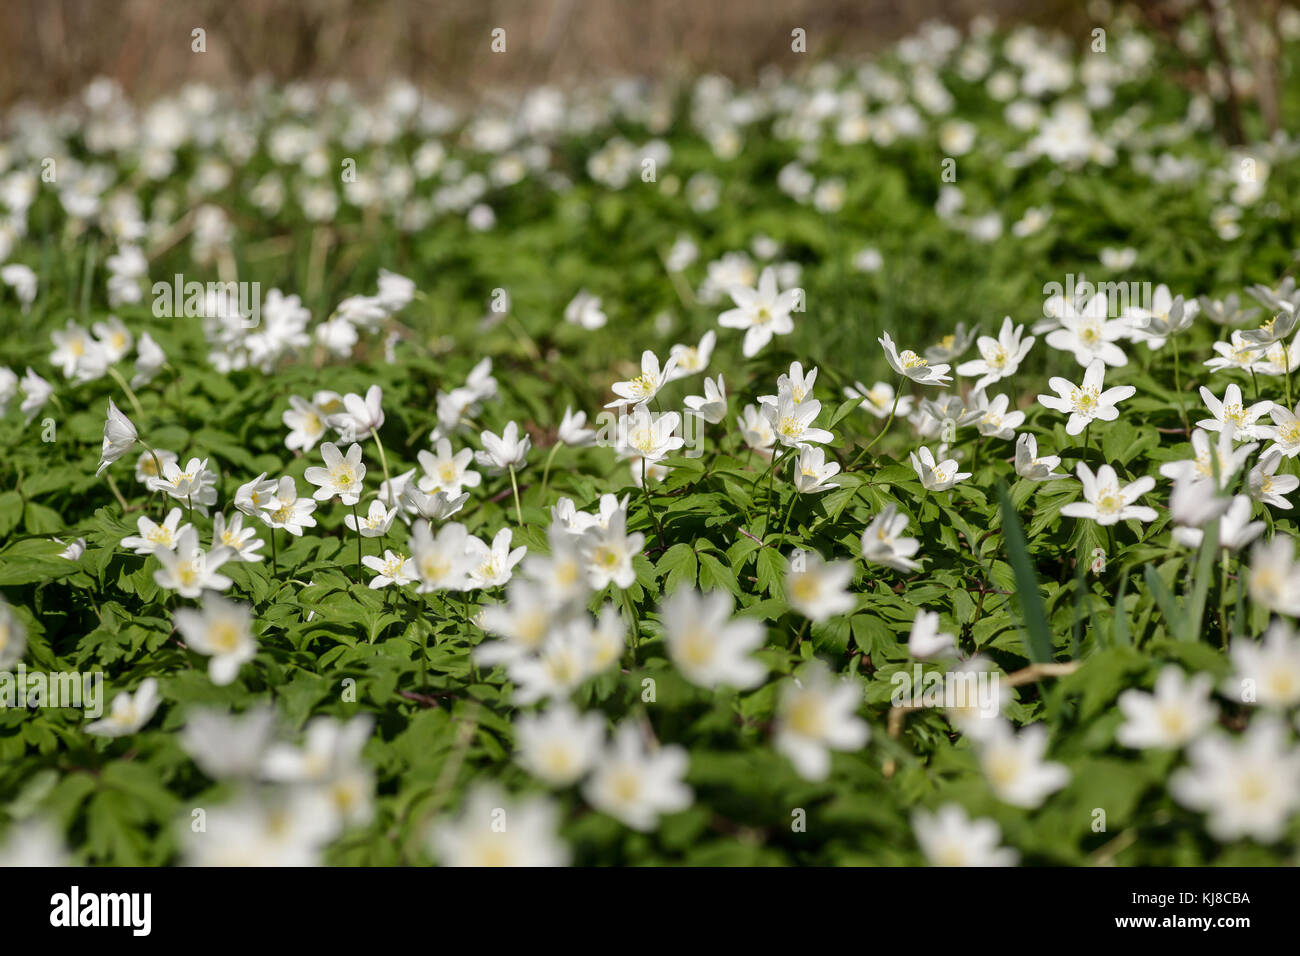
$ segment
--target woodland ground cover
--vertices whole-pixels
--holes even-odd
[[[1294,864],[1300,805],[1297,474],[1295,141],[1247,115],[1251,146],[1228,147],[1214,131],[1215,99],[1180,84],[1162,40],[1117,24],[1105,42],[976,24],[968,34],[935,25],[870,62],[813,65],[746,86],[708,75],[683,88],[627,82],[587,91],[529,90],[508,105],[448,106],[399,83],[371,98],[340,84],[222,92],[197,86],[139,105],[103,81],[61,110],[10,109],[0,152],[0,781],[0,855],[9,861],[131,863]],[[56,675],[101,698],[102,715],[54,698],[75,689]],[[1293,54],[1300,18],[1288,13],[1280,41]]]

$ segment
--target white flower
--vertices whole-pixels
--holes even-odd
[[[1277,534],[1272,540],[1255,546],[1252,555],[1248,585],[1251,600],[1257,602],[1272,611],[1295,617],[1300,615],[1300,567],[1296,564],[1294,554],[1294,540],[1286,534]]]
[[[243,528],[243,513],[236,512],[228,525],[224,513],[217,513],[213,519],[213,534],[212,543],[213,549],[224,547],[230,552],[230,560],[245,562],[255,562],[263,560],[263,556],[257,552],[264,546],[264,542],[257,537],[254,528]]]
[[[853,565],[847,562],[825,562],[817,552],[793,552],[785,577],[784,588],[787,600],[791,607],[814,622],[822,622],[832,617],[847,613],[856,607],[857,600],[848,589],[854,570]]]
[[[1289,734],[1282,720],[1269,716],[1256,717],[1241,736],[1234,739],[1217,732],[1196,740],[1187,750],[1189,766],[1174,773],[1169,782],[1169,792],[1179,803],[1210,814],[1205,824],[1211,835],[1224,843],[1248,837],[1267,844],[1283,837],[1288,820],[1300,804],[1300,751],[1290,745]]]
[[[1116,730],[1116,740],[1123,746],[1140,749],[1155,748],[1180,748],[1199,736],[1216,718],[1217,709],[1210,699],[1213,680],[1208,674],[1199,674],[1189,679],[1179,667],[1170,665],[1163,668],[1157,677],[1153,694],[1130,688],[1119,695],[1118,705],[1125,717],[1125,723]]]
[[[1248,496],[1238,495],[1232,499],[1219,520],[1218,535],[1218,547],[1235,552],[1249,544],[1265,530],[1265,522],[1251,522],[1252,501]],[[1204,534],[1201,528],[1181,526],[1174,529],[1173,538],[1184,547],[1194,548],[1200,547]],[[1198,485],[1204,488],[1208,483],[1201,481],[1193,483],[1182,482],[1175,486],[1177,492],[1179,488],[1188,489]],[[1201,491],[1202,497],[1212,497],[1212,492]]]
[[[37,413],[48,401],[53,392],[53,387],[45,380],[28,367],[24,376],[20,382],[19,389],[24,397],[19,409],[26,415],[26,420],[29,424]]]
[[[359,715],[345,721],[329,717],[315,717],[307,724],[304,745],[276,744],[269,747],[263,759],[262,773],[267,780],[310,787],[325,797],[328,807],[337,817],[335,824],[365,824],[372,817],[373,773],[361,759],[361,752],[373,729],[374,721],[370,715]]]
[[[1062,377],[1051,377],[1048,384],[1060,397],[1038,394],[1038,402],[1048,408],[1069,414],[1065,432],[1071,436],[1080,434],[1094,419],[1113,422],[1118,416],[1117,403],[1135,395],[1136,389],[1132,386],[1119,386],[1102,391],[1106,366],[1099,359],[1088,365],[1081,385],[1077,387]]]
[[[264,504],[260,506],[263,510],[257,513],[262,521],[272,528],[282,528],[292,535],[301,536],[305,527],[316,527],[317,521],[311,516],[317,506],[317,502],[309,498],[298,498],[296,490],[296,484],[291,475],[281,477],[272,497]]]
[[[340,452],[338,446],[330,441],[321,445],[321,454],[325,467],[315,466],[307,468],[303,474],[307,482],[318,486],[312,496],[318,501],[326,501],[337,495],[344,505],[353,506],[359,501],[367,468],[362,462],[362,447],[353,442],[345,456]]]
[[[252,615],[250,606],[229,601],[217,595],[207,595],[200,609],[181,608],[174,612],[174,623],[189,648],[212,659],[209,664],[209,676],[215,685],[226,686],[234,681],[242,664],[252,659],[256,655],[257,644],[252,632]]]
[[[104,427],[101,459],[96,475],[100,475],[111,463],[119,459],[134,445],[138,437],[136,429],[132,422],[121,412],[110,397],[108,401],[107,415]]]
[[[237,491],[234,500],[235,507],[241,512],[251,517],[256,516],[263,510],[271,507],[277,488],[277,481],[268,479],[264,471],[254,479],[240,486]]]
[[[206,515],[207,507],[216,502],[216,475],[207,469],[207,459],[191,458],[183,470],[174,462],[163,462],[163,477],[150,479],[148,486],[151,491],[161,491],[173,498],[185,501]]]
[[[94,340],[86,330],[68,319],[63,330],[57,330],[51,333],[51,338],[56,347],[49,357],[50,363],[60,368],[66,378],[82,380],[102,374],[106,364],[100,344]]]
[[[766,677],[767,668],[750,655],[765,642],[765,629],[756,619],[732,617],[733,606],[731,598],[724,592],[701,593],[689,586],[681,586],[661,606],[665,643],[672,661],[685,678],[698,686],[713,688],[723,685],[744,689],[756,686]]]
[[[565,321],[576,324],[589,331],[593,331],[602,327],[607,323],[607,317],[601,307],[602,299],[592,295],[581,289],[566,307],[564,313]]]
[[[702,417],[705,421],[711,424],[719,424],[727,415],[727,399],[723,376],[719,375],[716,382],[706,377],[704,381],[704,396],[688,396],[683,400],[686,407]]]
[[[1259,444],[1253,443],[1235,449],[1232,428],[1220,432],[1215,445],[1211,446],[1209,433],[1198,428],[1192,432],[1191,441],[1195,458],[1163,463],[1159,469],[1161,475],[1175,481],[1204,480],[1225,490],[1232,479]]]
[[[1284,709],[1300,704],[1300,642],[1289,624],[1282,620],[1274,620],[1260,642],[1238,637],[1231,642],[1230,654],[1234,667],[1234,675],[1224,683],[1223,691],[1226,696],[1244,703],[1253,703],[1265,707]]]
[[[828,480],[840,472],[840,465],[836,462],[827,462],[824,450],[818,447],[807,445],[800,449],[799,456],[793,467],[793,481],[797,491],[802,494],[822,493],[840,486]]]
[[[907,417],[912,409],[912,397],[907,395],[897,396],[897,405],[895,405],[896,394],[893,386],[885,382],[878,382],[869,389],[863,383],[855,381],[852,387],[844,387],[843,392],[845,399],[861,398],[859,407],[865,409],[877,419],[886,419],[892,411],[899,416]]]
[[[984,739],[977,741],[981,768],[996,797],[1006,803],[1028,809],[1039,807],[1048,795],[1063,787],[1070,778],[1070,771],[1062,764],[1044,761],[1047,745],[1047,729],[1041,724],[1032,725],[1015,734],[1009,722],[994,721],[994,728]]]
[[[557,440],[561,443],[570,447],[583,447],[591,445],[595,442],[597,435],[594,430],[586,427],[587,416],[585,411],[574,412],[567,406],[561,423],[557,431]]]
[[[304,452],[309,452],[324,435],[326,430],[327,414],[313,403],[293,394],[289,398],[291,408],[284,411],[282,417],[283,424],[291,430],[285,441],[286,448],[290,450],[300,449]]]
[[[511,550],[512,532],[511,528],[503,528],[496,533],[491,546],[474,537],[469,537],[466,542],[467,554],[467,570],[470,586],[477,588],[491,588],[505,585],[510,579],[514,568],[525,556],[527,548],[523,546]]]
[[[869,737],[869,726],[855,715],[863,696],[860,685],[853,678],[835,679],[824,663],[815,661],[803,669],[802,676],[786,683],[780,698],[774,741],[775,749],[790,759],[798,773],[807,780],[816,782],[826,779],[830,770],[830,750],[851,751],[863,748]]]
[[[898,513],[897,505],[890,501],[865,529],[862,539],[862,556],[867,562],[884,565],[903,572],[918,570],[921,565],[912,559],[919,549],[919,542],[913,538],[901,537],[908,524],[908,516]]]
[[[1223,400],[1219,401],[1208,388],[1201,386],[1200,395],[1213,418],[1200,420],[1196,423],[1197,427],[1214,432],[1222,431],[1227,425],[1236,440],[1241,441],[1271,437],[1275,429],[1255,425],[1255,421],[1273,408],[1273,402],[1264,401],[1247,407],[1243,406],[1241,391],[1238,385],[1234,383],[1227,386]]]
[[[641,374],[629,380],[614,383],[610,389],[619,397],[606,404],[605,408],[619,408],[629,405],[642,406],[651,400],[668,381],[676,359],[670,357],[662,370],[658,359],[652,350],[644,350],[641,359]]]
[[[1276,452],[1288,458],[1293,458],[1300,453],[1300,403],[1294,411],[1279,403],[1272,403],[1269,413],[1276,427],[1270,429],[1268,434],[1261,434],[1261,437],[1273,438],[1274,443],[1266,450],[1265,455]]]
[[[939,657],[956,656],[957,649],[954,636],[939,630],[940,622],[938,613],[919,610],[915,619],[908,639],[908,651],[910,656],[918,660],[927,660]]]
[[[1069,517],[1090,518],[1102,526],[1115,524],[1122,520],[1132,520],[1147,522],[1156,520],[1157,512],[1152,508],[1133,504],[1143,495],[1154,488],[1155,480],[1149,476],[1145,476],[1121,488],[1114,468],[1108,464],[1102,465],[1095,475],[1085,463],[1079,462],[1075,471],[1082,484],[1085,501],[1066,504],[1061,510],[1061,515]]]
[[[444,822],[436,825],[431,834],[431,845],[434,854],[442,865],[450,867],[553,867],[567,865],[570,853],[557,834],[559,814],[554,804],[544,797],[510,798],[494,784],[479,784],[469,793],[459,817],[453,822]]]
[[[250,778],[259,773],[265,754],[272,742],[276,720],[275,707],[259,704],[238,715],[217,709],[201,708],[189,711],[181,736],[181,744],[203,773],[216,780]]]
[[[923,485],[929,491],[938,492],[951,489],[956,483],[970,477],[972,473],[961,473],[957,471],[959,466],[955,459],[949,459],[938,462],[928,447],[922,446],[917,453],[909,453],[912,465]]]
[[[1199,305],[1195,299],[1185,301],[1183,295],[1173,296],[1166,284],[1159,284],[1154,291],[1151,310],[1137,309],[1130,318],[1134,341],[1145,340],[1149,348],[1154,350],[1163,347],[1167,338],[1183,331],[1191,326],[1199,310]]]
[[[888,363],[896,373],[921,384],[944,385],[951,381],[951,377],[947,374],[950,366],[945,364],[931,366],[927,360],[911,350],[905,350],[901,353],[898,352],[889,334],[885,333],[878,341],[885,353]]]
[[[8,670],[22,658],[26,648],[26,628],[10,606],[0,596],[0,670]]]
[[[515,685],[514,700],[517,705],[526,706],[541,700],[568,697],[592,672],[594,649],[589,639],[588,629],[577,619],[563,622],[558,629],[546,638],[536,656],[510,656],[505,660],[508,677]]]
[[[693,794],[683,781],[688,765],[688,754],[684,748],[674,745],[661,746],[651,750],[643,743],[637,726],[628,720],[615,729],[612,741],[601,757],[591,777],[583,788],[583,794],[594,807],[636,830],[648,831],[654,828],[660,815],[682,811],[691,805]]]
[[[378,291],[376,297],[385,310],[391,314],[399,311],[412,301],[416,292],[416,286],[414,281],[406,277],[381,268],[379,272],[378,283]]]
[[[1109,366],[1125,366],[1128,360],[1123,350],[1115,343],[1128,333],[1128,325],[1124,321],[1107,319],[1109,303],[1106,295],[1096,293],[1079,312],[1068,308],[1060,317],[1061,328],[1049,332],[1046,339],[1048,346],[1059,350],[1072,352],[1079,365],[1087,367],[1098,361]]]
[[[137,355],[135,363],[135,373],[130,382],[132,388],[137,389],[153,380],[158,371],[166,364],[166,355],[148,332],[143,332],[136,344]]]
[[[232,583],[231,579],[215,572],[231,558],[229,550],[218,548],[207,554],[199,548],[198,532],[191,526],[178,533],[175,549],[159,548],[152,552],[162,567],[154,573],[154,579],[162,589],[177,591],[180,596],[188,598],[198,598],[205,588],[218,591],[228,588]]]
[[[109,316],[107,321],[93,323],[92,328],[100,352],[106,364],[115,364],[130,351],[133,344],[133,337],[122,321],[114,316]]]
[[[420,593],[449,590],[456,591],[464,589],[467,582],[468,560],[466,545],[468,535],[465,526],[456,522],[443,525],[434,537],[426,520],[415,522],[410,540],[411,558],[420,582],[416,590]]]
[[[352,442],[369,436],[383,425],[385,418],[382,408],[382,389],[377,385],[371,385],[363,398],[360,394],[350,393],[343,397],[345,411],[329,416],[329,424],[339,432],[343,442]]]
[[[362,558],[362,564],[376,572],[376,576],[369,583],[370,589],[378,589],[393,584],[402,587],[415,581],[417,577],[414,566],[409,558],[386,549],[383,558],[366,554]]]
[[[10,368],[0,365],[0,417],[6,414],[10,401],[15,397],[18,391],[18,377]]]
[[[605,720],[597,713],[581,714],[569,703],[556,703],[543,713],[521,715],[514,724],[518,762],[533,775],[553,786],[564,787],[576,783],[593,767],[605,743]]]
[[[1286,496],[1300,487],[1300,477],[1290,474],[1276,475],[1283,456],[1281,452],[1270,449],[1263,454],[1260,460],[1249,473],[1247,482],[1250,495],[1253,499],[1280,509],[1290,509],[1292,505]]]
[[[398,508],[387,509],[381,500],[377,499],[371,502],[365,517],[355,516],[351,514],[345,515],[344,520],[345,524],[349,530],[359,533],[363,537],[382,537],[388,533],[395,517],[398,513]]]
[[[622,456],[636,457],[648,464],[659,462],[671,452],[684,446],[684,439],[676,434],[681,422],[680,414],[673,412],[654,414],[642,405],[619,417],[616,451]]]
[[[761,454],[766,458],[770,457],[770,450],[776,441],[776,435],[771,423],[764,412],[756,405],[747,405],[743,411],[743,415],[736,420],[737,426],[746,445]]]
[[[78,537],[71,542],[66,547],[58,556],[69,561],[79,561],[86,549],[86,539]],[[55,543],[64,543],[62,539],[54,538]]]
[[[621,589],[629,588],[635,579],[634,557],[640,553],[646,537],[640,532],[626,533],[626,511],[620,510],[611,516],[606,526],[594,525],[583,533],[580,543],[582,557],[588,583],[593,590],[599,590],[611,583]]]
[[[115,696],[109,716],[88,724],[85,729],[87,733],[110,737],[124,736],[137,732],[151,719],[160,703],[156,679],[148,678],[141,682],[134,695],[124,691]]]
[[[776,403],[760,406],[771,424],[777,441],[785,447],[797,447],[812,443],[826,443],[834,440],[834,435],[830,431],[812,426],[821,411],[821,403],[815,399],[806,399],[797,405],[791,391],[782,391]]]
[[[432,522],[440,522],[460,511],[469,498],[468,491],[455,496],[449,496],[445,491],[437,491],[430,495],[423,494],[413,483],[406,482],[398,494],[398,502],[406,514],[420,517]]]
[[[789,289],[783,292],[778,291],[777,275],[775,269],[769,266],[760,275],[756,289],[740,284],[731,286],[726,290],[737,307],[719,314],[718,321],[721,326],[746,330],[741,351],[745,357],[752,357],[771,341],[773,335],[784,335],[793,331],[792,311],[798,302],[800,293],[798,289]]]
[[[174,550],[181,534],[192,526],[188,524],[179,525],[182,514],[181,508],[172,508],[160,525],[146,516],[141,516],[136,520],[140,536],[127,536],[122,539],[121,547],[133,549],[136,554],[143,555],[153,554],[158,548]]]
[[[1054,470],[1060,463],[1060,456],[1051,456],[1037,457],[1037,440],[1032,434],[1022,433],[1016,441],[1015,469],[1018,475],[1032,481],[1043,481],[1069,477],[1066,473],[1055,472]]]
[[[674,344],[670,350],[670,358],[674,363],[668,377],[668,381],[674,381],[705,370],[708,366],[716,340],[716,332],[710,329],[702,337],[697,346]]]
[[[320,865],[323,847],[338,835],[337,817],[322,794],[313,787],[280,788],[261,795],[247,795],[208,810],[206,831],[195,833],[187,822],[182,832],[183,858],[186,865],[203,867],[224,866],[238,867],[257,866],[300,867]]]
[[[914,835],[929,863],[934,866],[953,867],[1005,867],[1017,865],[1018,855],[1013,849],[1000,847],[1001,831],[996,823],[989,819],[970,819],[962,807],[954,803],[948,803],[932,814],[924,810],[914,811],[911,819]]]
[[[1263,353],[1263,349],[1253,345],[1243,338],[1239,329],[1230,335],[1230,342],[1214,342],[1213,347],[1218,356],[1204,362],[1205,366],[1214,370],[1226,370],[1233,369],[1251,372]]]
[[[531,438],[525,434],[521,439],[519,426],[511,420],[505,427],[500,436],[488,431],[481,431],[480,438],[484,449],[475,453],[475,458],[479,465],[497,475],[511,468],[517,470],[523,467],[528,453],[531,448]]]
[[[956,368],[956,373],[961,376],[981,376],[973,386],[974,390],[984,390],[990,385],[1015,374],[1036,340],[1033,335],[1022,340],[1024,325],[1013,325],[1011,318],[1007,315],[996,339],[989,336],[980,336],[975,343],[982,358],[963,363]]]
[[[989,400],[982,391],[975,391],[972,395],[974,407],[981,415],[975,423],[980,435],[1008,440],[1015,438],[1015,429],[1022,425],[1026,417],[1024,412],[1019,410],[1008,412],[1009,398],[1003,393]]]
[[[486,606],[479,620],[484,631],[504,639],[482,643],[476,647],[473,655],[475,660],[487,666],[510,662],[539,650],[557,622],[558,609],[549,592],[542,584],[523,578],[515,578],[508,585],[506,603]],[[526,567],[532,567],[532,558]]]
[[[812,397],[814,386],[819,370],[815,367],[805,374],[801,362],[795,361],[790,366],[789,371],[778,378],[778,395],[759,396],[759,404],[765,406],[774,406],[779,404],[781,394],[788,394],[796,407]]]

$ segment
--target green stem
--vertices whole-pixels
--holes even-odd
[[[1190,428],[1181,387],[1181,370],[1180,351],[1176,334],[1172,339],[1174,351],[1175,377],[1175,389],[1178,399],[1180,414],[1185,430],[1190,433]]]
[[[357,580],[361,581],[363,577],[362,565],[363,547],[361,531],[361,523],[359,517],[357,503],[353,502],[352,511],[356,527],[357,541]]]
[[[639,619],[637,615],[629,593],[626,589],[622,592],[624,604],[631,622],[632,632],[630,647],[632,658],[632,663],[636,665],[636,655],[637,647],[640,641],[640,635]]]
[[[510,465],[508,467],[516,510],[517,522],[521,528],[524,523],[522,517],[522,513],[517,483],[514,466]]]
[[[278,556],[275,530],[274,526],[269,528],[272,557],[273,576],[278,576]]]
[[[781,527],[781,532],[780,546],[783,551],[786,541],[786,536],[788,524],[795,502],[799,496],[797,490],[791,492],[790,502],[786,509]]]
[[[547,492],[549,479],[549,471],[554,457],[561,444],[558,440],[553,444],[545,460],[541,485],[541,497],[543,506],[545,506]]]
[[[760,540],[765,540],[771,525],[773,498],[773,481],[778,465],[786,460],[796,449],[790,448],[778,456],[774,454],[772,465],[769,469],[767,475],[767,504],[763,532],[760,536]]]
[[[863,449],[846,470],[852,470],[876,443],[889,429],[893,421],[900,398],[904,379],[900,377],[898,385],[895,390],[895,398],[885,425],[872,441]]]
[[[108,372],[123,390],[131,405],[138,419],[143,424],[144,413],[135,393],[131,388],[129,384],[113,365],[109,365],[107,369]]]
[[[384,448],[377,429],[372,429],[371,434],[375,442],[379,456],[381,461],[381,465],[385,480],[385,484],[388,490],[388,502],[387,506],[390,510],[394,506],[393,491],[389,469]]]
[[[662,549],[666,548],[666,543],[661,523],[653,505],[653,500],[649,491],[646,459],[642,456],[641,461],[642,478],[641,486],[651,517],[656,529],[658,546]]]

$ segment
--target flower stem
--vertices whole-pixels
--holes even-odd
[[[562,442],[556,441],[552,446],[545,461],[541,485],[541,497],[543,505],[545,505],[549,479],[549,471],[554,457]]]
[[[788,524],[795,502],[798,497],[798,491],[792,491],[789,504],[785,512],[781,527],[781,536],[780,543],[783,550],[786,540],[786,536]]]
[[[371,434],[375,442],[379,456],[381,461],[381,465],[385,480],[385,485],[388,491],[388,502],[387,507],[391,509],[394,505],[392,484],[384,447],[380,439],[379,434],[377,429],[372,429]]]
[[[632,663],[636,665],[636,650],[640,640],[640,633],[639,620],[630,596],[629,592],[625,590],[622,592],[624,604],[631,622],[632,632],[630,647],[632,658]]]
[[[765,516],[764,529],[760,539],[765,539],[771,525],[773,498],[772,493],[774,476],[777,470],[777,466],[785,461],[796,449],[790,448],[779,456],[774,455],[772,466],[767,473],[767,505]]]
[[[889,429],[895,415],[900,398],[904,379],[900,377],[898,385],[895,390],[895,397],[888,417],[884,426],[872,441],[863,449],[846,470],[850,470],[855,467],[866,454]]]
[[[514,465],[509,465],[508,469],[510,477],[516,509],[517,523],[521,528],[524,523],[522,517],[522,513]]]
[[[646,500],[647,506],[656,528],[658,546],[662,549],[666,547],[662,525],[654,508],[652,497],[649,492],[646,459],[642,456],[641,461],[642,476],[641,487]]]
[[[136,395],[122,375],[110,364],[107,370],[123,390],[132,406],[138,419],[142,420],[144,417],[144,413]]]
[[[272,558],[273,576],[278,576],[278,558],[275,528],[271,527],[269,530]]]
[[[361,524],[358,512],[357,504],[355,501],[352,506],[352,511],[356,528],[357,540],[357,579],[359,582],[362,578],[362,566],[363,547],[361,531]]]
[[[1190,434],[1190,428],[1181,387],[1181,365],[1180,354],[1177,336],[1172,337],[1174,353],[1175,375],[1175,389],[1178,399],[1180,414],[1185,430]]]

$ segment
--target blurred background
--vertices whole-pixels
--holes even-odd
[[[1084,30],[1103,15],[1108,5],[1074,0],[592,0],[114,0],[6,0],[0,46],[0,107],[25,98],[45,103],[80,91],[94,76],[114,77],[132,96],[149,97],[194,79],[224,85],[263,75],[274,79],[344,77],[363,87],[401,76],[432,90],[461,93],[542,82],[568,84],[627,74],[658,76],[712,71],[743,79],[769,63],[791,65],[791,30],[805,29],[809,58],[870,50],[890,44],[930,18],[960,24],[981,13],[1005,22],[1034,22]],[[489,51],[491,31],[499,26],[507,31],[506,58]],[[206,30],[206,53],[191,51],[193,29]],[[1183,0],[1173,6],[1195,6],[1200,0]]]

